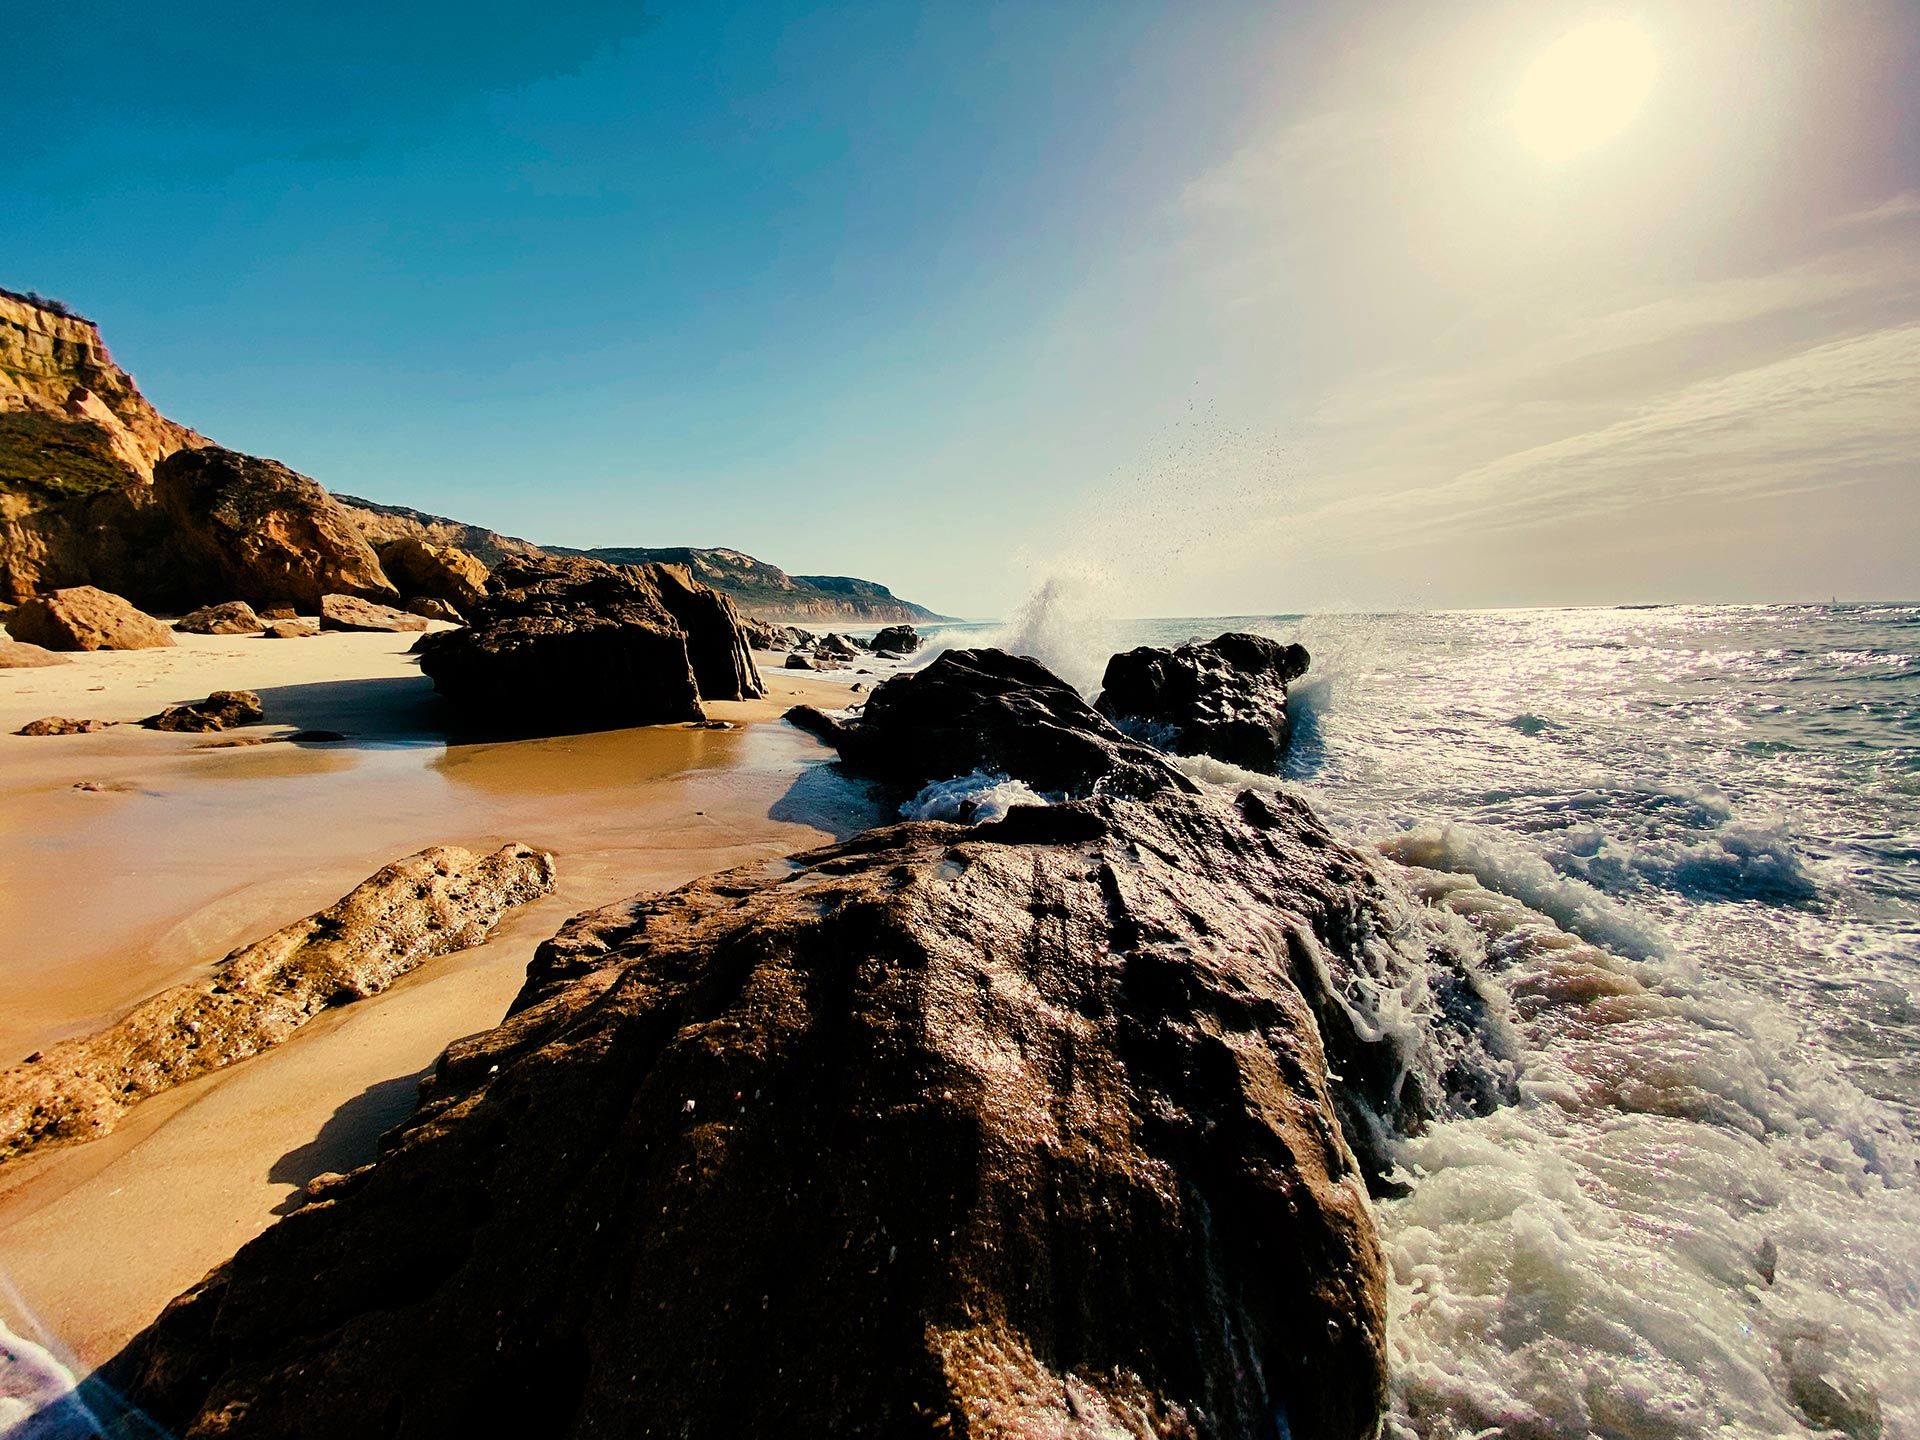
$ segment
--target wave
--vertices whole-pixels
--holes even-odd
[[[1018,805],[1047,805],[1052,800],[1022,782],[1000,774],[977,771],[968,775],[926,785],[916,796],[899,806],[902,818],[925,820],[957,820],[975,824],[990,823],[1004,818],[1009,810]]]

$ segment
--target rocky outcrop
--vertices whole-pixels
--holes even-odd
[[[19,606],[8,619],[7,628],[15,640],[57,651],[122,650],[171,647],[176,643],[168,626],[139,610],[123,598],[89,585],[53,591]]]
[[[319,484],[275,461],[210,447],[177,453],[161,463],[154,472],[154,496],[173,521],[181,562],[180,589],[199,591],[195,598],[239,597],[254,603],[284,603],[312,611],[327,594],[349,595],[386,603],[399,599],[372,549],[341,507]]]
[[[407,613],[426,619],[457,625],[465,624],[464,615],[446,602],[428,597],[416,597],[406,601],[404,607]]]
[[[421,647],[421,664],[467,727],[504,733],[553,733],[701,719],[701,700],[738,700],[765,692],[731,603],[672,566],[615,566],[579,558],[507,559],[491,573],[485,597],[473,608],[468,629],[437,634]]]
[[[453,618],[457,620],[482,598],[489,568],[473,555],[455,546],[436,545],[411,535],[382,543],[377,552],[386,575],[408,601],[423,600],[437,601],[457,612]]]
[[[378,551],[393,541],[412,538],[436,547],[454,547],[473,556],[489,569],[508,557],[537,558],[549,553],[531,542],[454,519],[395,505],[383,504],[355,496],[341,494],[336,496],[360,531]]]
[[[56,653],[38,645],[0,638],[0,669],[32,668],[71,663],[66,655]]]
[[[233,727],[264,722],[265,715],[258,695],[250,691],[214,691],[205,700],[169,707],[138,722],[145,728],[170,732],[206,733]]]
[[[847,623],[931,621],[945,618],[915,603],[899,599],[883,584],[847,577],[795,576],[756,558],[733,549],[682,547],[615,547],[581,551],[549,546],[554,553],[580,555],[616,564],[669,564],[686,568],[696,580],[729,596],[742,613],[772,622]]]
[[[1188,794],[1157,757],[1095,724],[1092,739],[1166,779],[1158,793],[1017,810],[997,825],[910,824],[582,916],[541,949],[506,1024],[450,1048],[377,1164],[338,1180],[178,1301],[106,1373],[162,1425],[237,1439],[343,1433],[754,1436],[837,1435],[1372,1437],[1384,1402],[1384,1271],[1358,1168],[1342,1137],[1311,1001],[1347,961],[1345,923],[1369,872],[1301,811]]]
[[[427,630],[429,622],[426,617],[352,596],[330,594],[322,597],[319,603],[319,627],[324,630],[368,632],[414,632]]]
[[[140,1099],[268,1049],[324,1010],[370,996],[431,958],[480,943],[508,909],[550,892],[554,871],[551,855],[510,844],[484,858],[454,847],[433,848],[386,867],[327,909],[230,954],[212,975],[160,992],[104,1031],[52,1045],[36,1058],[0,1073],[0,1161],[46,1145],[94,1138],[105,1133]]]
[[[776,625],[750,616],[742,616],[741,627],[751,649],[763,651],[779,651],[806,648],[815,643],[815,636],[797,626]]]
[[[1208,642],[1191,641],[1172,649],[1141,647],[1110,658],[1095,707],[1106,716],[1172,754],[1209,756],[1255,772],[1278,773],[1289,739],[1288,684],[1306,672],[1310,660],[1305,648],[1246,633],[1225,633]]]
[[[916,652],[923,640],[912,625],[900,624],[886,627],[877,632],[871,642],[871,649],[877,653],[884,652],[902,656]]]
[[[201,608],[178,620],[173,628],[180,632],[211,635],[257,634],[265,628],[262,618],[245,601],[231,601]]]
[[[156,462],[177,450],[207,445],[206,437],[162,417],[144,397],[131,377],[112,361],[96,324],[43,299],[0,289],[0,416],[42,416],[61,423],[90,427],[106,452],[136,480],[150,479]],[[0,454],[0,471],[6,467],[5,454]]]
[[[294,618],[270,621],[263,629],[264,639],[313,638],[321,632],[318,619]]]

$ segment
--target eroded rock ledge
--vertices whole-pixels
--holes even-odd
[[[232,953],[211,976],[162,991],[104,1030],[55,1045],[29,1061],[0,1072],[0,1162],[44,1145],[96,1138],[108,1132],[133,1105],[151,1095],[270,1048],[325,1009],[375,994],[428,959],[480,943],[508,909],[550,892],[555,870],[550,854],[510,844],[483,858],[456,847],[434,847],[385,867],[330,907]]]
[[[190,1435],[1157,1436],[1372,1437],[1384,1406],[1384,1275],[1365,1185],[1341,1117],[1397,1126],[1436,1098],[1351,997],[1383,971],[1379,872],[1284,796],[1202,793],[1154,752],[1125,738],[1031,662],[971,651],[882,685],[865,720],[831,727],[852,765],[879,756],[892,784],[913,785],[928,768],[898,762],[912,736],[948,731],[933,767],[984,765],[1035,784],[1065,776],[1070,798],[976,827],[915,822],[580,916],[539,951],[507,1022],[449,1049],[377,1162],[335,1182],[182,1297],[103,1374],[162,1423]]]

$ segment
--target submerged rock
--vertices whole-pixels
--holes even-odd
[[[1206,755],[1257,773],[1278,773],[1289,739],[1288,682],[1307,672],[1309,653],[1299,645],[1284,645],[1259,635],[1231,632],[1206,642],[1190,641],[1172,649],[1141,647],[1110,658],[1096,705],[1100,712],[1175,754]]]
[[[7,628],[15,640],[54,651],[123,650],[172,647],[176,644],[169,626],[139,610],[122,597],[85,585],[56,590],[21,604],[8,619]]]
[[[509,558],[494,569],[484,598],[473,608],[468,628],[434,635],[417,646],[423,668],[465,723],[477,729],[518,734],[556,733],[702,719],[701,700],[740,700],[765,693],[732,603],[671,565],[616,566],[578,557]]]
[[[510,844],[484,858],[453,847],[434,847],[384,868],[332,906],[230,954],[210,976],[161,991],[104,1031],[50,1045],[37,1061],[0,1072],[0,1161],[41,1146],[102,1136],[140,1099],[269,1048],[324,1010],[372,995],[428,959],[481,942],[507,909],[550,892],[555,872],[551,855]]]
[[[410,632],[426,630],[428,622],[424,617],[352,596],[329,594],[320,599],[319,628],[326,630],[364,632]]]
[[[231,727],[265,722],[265,715],[258,695],[250,691],[215,691],[202,701],[171,707],[138,722],[145,728],[161,731],[202,733],[222,730]]]
[[[263,630],[265,622],[245,601],[233,601],[204,607],[189,614],[175,623],[175,629],[180,632],[213,635],[255,634]]]
[[[871,642],[871,649],[876,652],[886,652],[899,655],[911,654],[920,647],[923,641],[914,626],[906,624],[887,626],[876,633]]]
[[[254,604],[290,603],[309,610],[318,606],[325,594],[351,595],[380,602],[398,599],[374,552],[343,507],[316,482],[275,461],[210,446],[179,451],[154,467],[153,495],[173,523],[172,548],[179,553],[180,589],[241,597]]]

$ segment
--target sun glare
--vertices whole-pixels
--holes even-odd
[[[1592,20],[1565,34],[1533,63],[1522,83],[1512,116],[1521,139],[1544,158],[1558,162],[1591,149],[1619,134],[1630,123],[1650,91],[1656,66],[1653,46],[1647,34],[1629,19],[1615,17]]]

